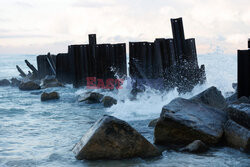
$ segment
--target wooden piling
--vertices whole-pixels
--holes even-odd
[[[237,85],[238,98],[242,97],[243,96],[249,97],[250,95],[250,76],[249,78],[250,72],[250,50],[238,50],[238,57],[237,55],[238,61],[238,87]]]

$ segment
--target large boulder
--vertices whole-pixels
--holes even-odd
[[[242,126],[231,120],[228,120],[224,128],[225,138],[229,146],[243,150],[247,152],[250,152],[250,131],[246,128]]]
[[[44,92],[45,93],[42,93],[41,97],[41,101],[45,101],[59,99],[60,97],[58,93],[56,92],[52,92],[48,93]]]
[[[206,144],[199,140],[195,140],[195,141],[191,143],[185,147],[180,150],[180,151],[194,153],[202,153],[207,151],[208,150],[208,146],[207,148]]]
[[[104,107],[111,107],[113,105],[117,104],[117,100],[110,96],[104,96],[102,100],[100,101],[103,103]]]
[[[241,103],[243,104],[235,105],[237,104],[231,105],[225,110],[228,112],[229,116],[232,120],[245,127],[249,129],[250,129],[250,104],[249,104]]]
[[[114,117],[105,115],[94,124],[85,134],[78,143],[74,146],[73,151],[76,155],[76,158],[80,160],[85,159],[91,160],[104,159],[122,159],[138,157],[145,158],[158,156],[161,154],[157,148],[148,141],[140,134],[126,122],[121,120]]]
[[[1,79],[3,80],[0,80],[0,86],[10,86],[10,84],[11,84],[9,80],[5,79]]]
[[[194,101],[200,102],[212,107],[219,109],[223,109],[227,107],[227,105],[226,101],[224,97],[221,93],[221,91],[220,91],[215,87],[213,86],[209,88],[197,95],[191,98],[191,100],[196,100]]]
[[[28,82],[23,82],[19,85],[19,89],[22,90],[36,90],[41,89],[40,85],[33,81],[26,81]]]
[[[59,87],[64,87],[64,85],[57,80],[54,76],[47,76],[43,79],[42,83],[42,87],[44,88]]]
[[[103,99],[104,95],[101,94],[96,92],[87,92],[84,96],[81,96],[78,98],[78,102],[85,102],[89,104],[97,103],[101,103],[102,99]]]
[[[162,109],[161,115],[155,127],[154,135],[156,144],[168,145],[175,144],[185,145],[190,143],[196,140],[201,140],[207,144],[214,144],[218,143],[221,138],[223,134],[223,126],[227,119],[227,114],[220,110],[216,109],[195,101],[188,99],[180,98],[176,98],[167,105],[165,105]]]

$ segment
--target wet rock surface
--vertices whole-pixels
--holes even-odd
[[[44,92],[45,93],[42,93],[41,97],[41,101],[55,100],[60,98],[59,94],[56,92],[52,92],[48,93]]]
[[[201,153],[205,152],[209,149],[206,145],[205,143],[204,143],[200,140],[195,140],[195,141],[191,143],[185,147],[181,149],[180,150],[180,151],[194,153]]]
[[[73,151],[76,155],[76,158],[80,160],[85,159],[91,160],[104,159],[122,159],[133,158],[137,157],[146,158],[158,156],[161,154],[157,148],[148,141],[140,134],[126,122],[121,120],[114,117],[105,115],[94,124],[85,134],[78,143],[74,146]]]
[[[155,128],[154,135],[156,144],[166,145],[173,144],[188,144],[196,140],[201,140],[205,143],[211,145],[215,144],[219,142],[223,134],[223,128],[224,124],[227,120],[227,114],[220,110],[216,109],[195,101],[181,98],[176,98],[162,108],[162,110],[160,118],[157,122]]]
[[[15,87],[19,87],[19,86],[21,83],[21,81],[16,78],[11,78],[11,86]]]
[[[85,102],[89,104],[100,103],[101,103],[101,101],[104,96],[104,95],[101,94],[96,92],[87,92],[85,95],[78,98],[78,102]]]
[[[117,100],[114,98],[110,96],[104,96],[102,100],[101,101],[105,108],[106,107],[110,107],[117,104]]]
[[[209,106],[220,109],[224,109],[227,105],[226,101],[222,94],[221,95],[221,91],[220,91],[215,87],[213,86],[209,88],[197,95],[191,98],[191,100],[192,100],[203,103]]]
[[[246,128],[238,124],[232,120],[228,120],[225,125],[224,129],[225,133],[225,138],[228,145],[232,147],[240,149],[246,152],[250,152],[250,133],[249,129]]]
[[[153,120],[149,122],[148,127],[155,127],[157,123],[157,122],[159,119],[158,117],[157,119],[153,119]]]
[[[59,87],[64,87],[64,85],[57,80],[54,76],[47,76],[43,79],[42,84],[43,82],[42,87],[44,88]]]
[[[40,85],[37,83],[33,81],[26,81],[28,82],[23,82],[19,85],[19,89],[22,90],[28,91],[29,90],[36,90],[41,89]]]
[[[9,80],[5,79],[1,79],[3,80],[0,80],[0,86],[10,86],[10,84],[11,84]]]
[[[247,104],[243,103],[241,104],[237,104],[239,105],[233,104],[235,105],[231,105],[225,110],[228,112],[229,116],[232,120],[245,127],[249,129],[250,129],[250,104]]]

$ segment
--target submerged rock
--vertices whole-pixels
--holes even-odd
[[[200,140],[196,140],[194,141],[185,147],[180,150],[181,151],[193,153],[202,153],[207,151],[208,149],[208,148],[205,143],[204,143]]]
[[[150,122],[148,125],[148,127],[155,127],[157,122],[159,119],[159,118],[155,119],[154,119],[151,121]]]
[[[19,89],[22,90],[36,90],[41,89],[40,85],[33,81],[26,81],[28,82],[23,82],[19,85]]]
[[[249,104],[241,103],[243,104],[235,105],[231,105],[225,110],[228,112],[229,116],[232,120],[245,127],[249,129],[250,129],[250,104]]]
[[[78,143],[74,146],[73,151],[76,155],[76,158],[80,160],[85,159],[91,160],[104,159],[122,159],[138,157],[145,158],[158,156],[161,154],[157,148],[149,142],[140,134],[126,122],[121,120],[114,117],[105,115],[94,124],[85,134]]]
[[[16,78],[11,78],[11,86],[15,87],[19,87],[19,86],[21,83],[21,81]]]
[[[64,87],[64,85],[57,80],[54,76],[47,76],[43,79],[42,84],[43,82],[42,86],[43,88],[58,87]]]
[[[5,79],[1,79],[3,80],[0,80],[0,86],[10,86],[10,84],[11,84],[9,80]]]
[[[175,144],[188,144],[196,140],[201,140],[207,144],[214,144],[218,143],[221,138],[223,134],[223,126],[227,119],[227,114],[220,110],[216,109],[195,101],[181,98],[176,98],[162,108],[162,110],[160,118],[157,122],[154,133],[155,139],[155,143],[164,145]]]
[[[191,98],[191,100],[196,100],[194,101],[200,102],[212,107],[219,109],[224,109],[227,105],[226,101],[222,94],[221,95],[221,91],[220,91],[215,87],[213,86],[209,88],[197,95]]]
[[[79,97],[78,100],[78,102],[84,102],[84,101],[89,104],[97,103],[101,103],[101,101],[104,96],[104,95],[101,94],[96,92],[87,92],[83,97]]]
[[[58,99],[60,98],[59,94],[56,92],[52,92],[48,93],[44,92],[45,93],[42,93],[41,97],[41,101],[53,100]]]
[[[104,107],[111,107],[113,105],[117,104],[117,100],[110,96],[104,96],[101,102],[103,103]]]
[[[228,120],[226,124],[225,125],[224,129],[225,133],[225,138],[227,142],[228,145],[235,148],[242,149],[243,151],[250,152],[250,131],[246,128],[242,126],[231,120]]]

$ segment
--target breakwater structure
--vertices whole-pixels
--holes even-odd
[[[237,69],[238,69],[237,73],[238,78],[236,79],[238,80],[237,91],[238,98],[243,97],[241,96],[250,97],[250,62],[250,39],[248,39],[248,49],[246,50],[238,50],[238,54],[237,56],[238,62]]]
[[[161,38],[156,38],[154,42],[129,42],[129,75],[134,88],[149,86],[157,89],[166,90],[177,87],[179,92],[184,92],[191,91],[195,85],[204,83],[206,79],[204,64],[199,67],[197,57],[195,38],[185,39],[182,17],[176,19],[171,19],[173,38],[169,39]],[[52,55],[50,54],[37,56],[37,69],[26,60],[26,63],[32,71],[36,78],[41,79],[48,75],[55,75],[59,81],[65,83],[73,84],[76,88],[87,85],[87,78],[92,77],[105,81],[107,79],[120,77],[124,79],[128,76],[127,71],[127,62],[126,43],[110,44],[97,44],[96,35],[94,34],[89,34],[89,44],[73,45],[68,46],[68,53],[60,53],[56,55]],[[18,65],[17,67],[22,77],[27,76]]]

